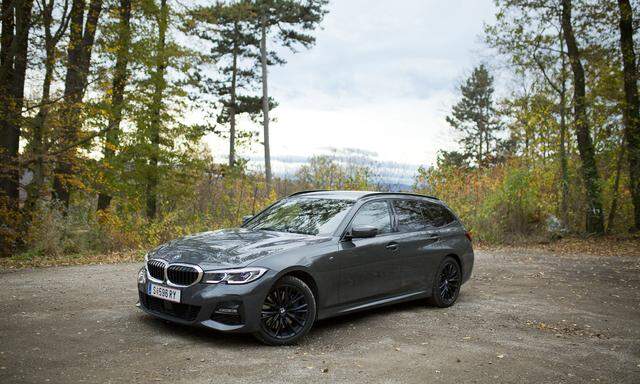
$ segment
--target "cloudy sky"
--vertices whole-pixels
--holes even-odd
[[[412,164],[432,165],[438,150],[456,148],[456,138],[444,120],[454,101],[456,84],[477,64],[482,61],[487,53],[481,42],[483,22],[493,20],[493,0],[377,0],[332,0],[321,30],[316,32],[317,44],[310,50],[286,55],[288,64],[270,70],[270,93],[280,103],[273,116],[278,120],[271,125],[272,155],[276,158],[282,156],[304,156],[326,152],[328,148],[357,148],[375,153],[378,160]],[[208,142],[217,156],[224,157],[227,144],[221,139],[212,139]],[[240,151],[244,157],[260,159],[263,147],[257,144]]]

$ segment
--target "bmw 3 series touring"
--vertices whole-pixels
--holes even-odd
[[[194,234],[169,242],[149,252],[138,275],[139,307],[152,316],[178,323],[206,327],[220,331],[251,333],[268,345],[283,345],[295,343],[309,331],[315,321],[381,306],[412,300],[423,300],[437,307],[448,307],[456,303],[462,284],[471,277],[474,260],[471,237],[455,214],[437,198],[414,194],[344,191],[309,191],[294,194],[278,201],[253,217],[245,217],[242,227]]]

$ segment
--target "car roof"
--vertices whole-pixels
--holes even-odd
[[[436,197],[425,195],[411,193],[397,192],[360,191],[340,190],[312,190],[308,191],[300,191],[288,196],[290,197],[299,196],[335,199],[353,200],[354,201],[370,197],[383,196],[410,197],[429,198],[427,199],[438,200]]]

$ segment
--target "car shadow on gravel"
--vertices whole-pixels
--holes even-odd
[[[373,319],[388,316],[393,316],[406,311],[412,311],[427,309],[437,310],[438,308],[429,306],[422,300],[417,300],[415,301],[405,302],[377,308],[369,309],[358,312],[347,314],[332,318],[321,320],[317,322],[312,330],[319,331],[330,330],[334,328],[339,328],[344,326],[353,325]]]
[[[137,317],[151,331],[164,335],[179,338],[188,343],[210,343],[222,348],[243,348],[249,346],[265,346],[249,334],[226,333],[204,328],[179,324],[153,317],[140,312]],[[368,321],[378,319],[382,321],[384,317],[397,315],[406,312],[428,311],[441,312],[439,308],[428,306],[424,300],[416,300],[362,311],[322,320],[316,322],[308,335],[299,342],[297,346],[302,346],[314,344],[316,339],[328,336],[345,328],[363,326]]]
[[[163,335],[179,338],[188,343],[214,343],[218,346],[223,347],[245,347],[252,344],[256,345],[260,343],[249,334],[231,333],[225,333],[210,329],[195,326],[191,326],[175,323],[154,317],[148,314],[140,313],[137,318],[151,331]]]

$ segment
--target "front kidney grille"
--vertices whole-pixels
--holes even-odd
[[[147,264],[147,268],[150,276],[157,280],[164,281],[164,271],[165,265],[166,264],[161,261],[151,259],[153,260],[148,260]]]
[[[200,276],[199,271],[195,268],[190,266],[182,265],[170,265],[167,270],[168,281],[176,285],[188,286],[197,282]]]

